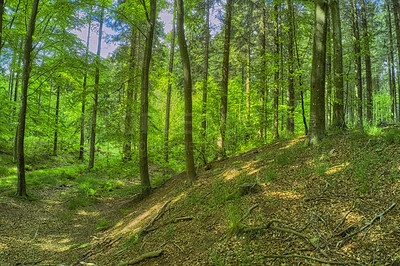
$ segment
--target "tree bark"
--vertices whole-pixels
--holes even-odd
[[[87,72],[85,69],[85,71],[82,90],[82,99],[81,114],[80,143],[79,157],[77,158],[82,161],[83,161],[84,157],[84,150],[85,130],[85,119],[86,99],[87,78]],[[88,54],[89,50],[90,38],[91,26],[92,22],[91,13],[90,15],[90,19],[88,28],[87,41],[86,47],[85,62],[87,65],[88,61]]]
[[[202,134],[203,143],[201,146],[201,151],[203,159],[203,163],[207,165],[207,105],[208,83],[208,78],[209,58],[209,54],[210,32],[210,21],[209,23],[210,17],[210,0],[206,0],[206,7],[205,11],[206,15],[205,30],[205,38],[204,61],[203,85],[202,118],[202,126],[201,124],[202,129],[201,136]]]
[[[1,57],[1,52],[3,45],[3,18],[5,7],[5,2],[4,0],[0,0],[0,55]]]
[[[189,55],[185,38],[184,29],[184,11],[183,0],[177,0],[177,29],[179,46],[182,59],[184,79],[184,90],[185,112],[185,147],[186,167],[187,177],[192,184],[195,180],[196,176],[195,170],[193,152],[192,119],[192,82]]]
[[[389,52],[388,58],[389,66],[388,72],[389,74],[389,83],[391,95],[391,100],[392,104],[391,105],[392,118],[393,120],[396,116],[396,121],[399,122],[399,115],[397,112],[397,106],[396,101],[397,103],[396,94],[396,77],[394,69],[394,54],[393,37],[392,28],[391,15],[390,4],[387,0],[386,4],[388,16],[386,21],[388,30],[389,38],[389,48],[388,46]]]
[[[294,31],[294,17],[293,4],[292,0],[287,0],[288,22],[288,80],[288,96],[287,103],[288,107],[287,116],[287,132],[293,135],[294,131],[294,119],[295,101],[294,78],[294,66],[295,62],[294,55],[294,40],[295,36]]]
[[[92,124],[91,127],[90,150],[89,163],[89,167],[87,168],[92,169],[94,166],[95,155],[96,133],[97,119],[98,97],[99,90],[100,72],[100,67],[101,57],[100,59],[101,49],[102,33],[104,18],[104,6],[101,11],[99,25],[98,47],[97,48],[97,59],[95,73],[95,78],[93,102]]]
[[[264,139],[267,135],[267,117],[268,113],[267,112],[268,108],[267,107],[268,97],[267,74],[266,48],[266,6],[264,1],[261,7],[262,8],[261,13],[262,18],[261,19],[261,26],[260,33],[261,43],[261,47],[260,56],[262,61],[261,82],[261,95],[262,93],[261,100],[262,100],[261,107],[262,107],[261,111],[261,115],[260,122],[261,120],[260,133],[262,139],[264,131]]]
[[[56,98],[56,104],[55,121],[55,128],[53,146],[53,156],[57,156],[58,137],[58,131],[59,133],[58,127],[59,121],[59,117],[60,99],[60,86],[57,87]]]
[[[361,8],[363,32],[364,41],[363,39],[364,49],[364,54],[365,54],[364,58],[365,62],[366,94],[367,102],[366,106],[367,110],[367,121],[372,124],[373,118],[373,109],[372,86],[372,71],[370,51],[370,35],[368,29],[368,25],[367,12],[365,0],[361,0]]]
[[[133,27],[131,30],[130,50],[129,69],[129,78],[127,88],[126,98],[125,119],[125,131],[124,133],[125,137],[125,141],[123,151],[123,159],[127,161],[132,160],[132,149],[133,127],[133,107],[134,95],[135,77],[136,57],[135,59],[136,51],[136,32]]]
[[[25,40],[24,50],[22,83],[21,92],[21,102],[19,114],[19,120],[17,132],[17,170],[18,174],[17,191],[17,196],[27,197],[26,189],[25,168],[24,143],[27,105],[28,89],[30,74],[32,58],[33,40],[33,36],[35,31],[36,17],[38,12],[39,0],[34,0]]]
[[[220,124],[221,140],[221,155],[223,158],[226,157],[226,139],[227,121],[228,99],[228,93],[229,71],[229,61],[230,47],[231,31],[232,9],[233,4],[231,0],[227,0],[226,8],[225,27],[225,35],[223,55],[222,73],[221,94]]]
[[[341,25],[339,4],[339,0],[331,0],[331,14],[333,41],[333,67],[334,89],[333,116],[332,122],[332,126],[338,128],[345,128],[346,126],[345,122],[344,101],[344,95],[343,72],[343,65],[342,42]]]
[[[147,14],[148,20],[148,27],[146,37],[145,51],[144,55],[142,71],[141,88],[141,99],[140,122],[139,150],[140,178],[141,176],[142,195],[145,196],[150,193],[151,187],[149,176],[148,167],[148,146],[147,142],[148,136],[148,105],[149,83],[149,78],[150,64],[152,56],[153,39],[155,27],[157,6],[156,7],[157,1],[155,0],[150,0],[150,14]],[[148,9],[144,6],[145,10]]]
[[[398,57],[397,55],[398,60],[398,64],[397,73],[400,71],[400,9],[398,0],[392,0],[393,5],[393,9],[395,20],[395,27],[397,43],[397,51]],[[398,76],[397,80],[398,82],[398,86],[399,104],[400,104],[400,78]],[[400,115],[400,106],[399,107],[399,117]]]
[[[356,4],[356,0],[351,0],[352,8],[352,24],[354,39],[354,46],[356,69],[356,81],[357,103],[357,109],[358,117],[357,126],[363,127],[363,99],[362,76],[361,53],[360,38],[359,34],[358,17],[358,12]]]
[[[328,5],[326,0],[315,0],[315,22],[314,27],[312,67],[311,78],[310,112],[310,120],[309,143],[312,144],[316,144],[325,136],[325,79],[326,57],[326,47],[327,25],[327,15]]]
[[[273,133],[274,139],[278,139],[279,137],[279,63],[280,59],[279,46],[279,14],[278,5],[275,0],[274,3],[274,17],[275,15],[274,24],[274,50],[275,61],[274,88],[274,102],[273,106],[274,112]]]
[[[172,30],[171,43],[170,57],[169,66],[169,76],[167,96],[166,111],[165,123],[164,140],[164,142],[165,162],[169,163],[169,139],[170,117],[171,101],[172,87],[172,79],[174,62],[175,46],[175,15],[176,11],[175,8],[175,4],[174,2],[173,26]]]

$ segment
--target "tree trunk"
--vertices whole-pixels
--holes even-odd
[[[39,0],[34,0],[25,40],[24,50],[22,83],[21,92],[21,102],[19,114],[19,120],[17,132],[17,169],[18,173],[17,192],[17,196],[27,197],[26,189],[25,168],[24,143],[27,105],[28,89],[32,59],[31,55],[33,47],[32,45],[33,41],[33,37],[35,29],[36,18],[38,11]]]
[[[192,184],[195,180],[196,176],[195,169],[193,152],[192,119],[192,82],[189,55],[185,38],[184,31],[184,11],[183,0],[177,0],[177,27],[178,39],[182,60],[184,79],[184,90],[185,112],[185,148],[186,166],[186,170],[188,179]]]
[[[222,75],[221,92],[221,104],[220,115],[221,119],[220,121],[221,143],[221,156],[226,158],[226,137],[227,121],[228,99],[228,92],[229,70],[229,62],[231,31],[232,9],[232,4],[233,6],[232,0],[227,0],[226,8],[225,27],[225,37],[223,55]]]
[[[326,111],[326,128],[330,128],[332,123],[332,44],[331,40],[332,34],[331,27],[330,12],[328,8],[327,19],[327,39],[326,50],[327,48],[326,54],[327,52],[326,59],[326,98],[325,96],[326,101],[325,105]]]
[[[293,4],[292,0],[287,0],[288,22],[288,80],[288,96],[287,103],[288,107],[287,116],[287,131],[290,135],[294,133],[294,119],[295,101],[294,78],[294,65],[295,61],[294,56],[294,40],[295,36],[294,31],[294,17]]]
[[[345,122],[344,101],[343,67],[342,42],[341,25],[339,5],[339,0],[331,0],[331,14],[333,41],[333,58],[334,92],[333,113],[333,117],[332,126],[338,128],[346,128]]]
[[[205,34],[205,38],[204,61],[203,87],[202,116],[202,129],[201,136],[202,134],[203,143],[201,146],[201,151],[203,159],[203,163],[207,165],[207,102],[208,80],[209,57],[210,30],[210,21],[209,23],[210,17],[210,0],[206,0],[206,8],[205,12],[206,12]]]
[[[125,130],[124,134],[125,136],[125,141],[123,151],[123,159],[128,161],[132,160],[132,150],[133,128],[133,107],[134,95],[135,77],[136,57],[135,59],[136,51],[136,32],[133,27],[131,30],[131,38],[130,43],[131,41],[130,50],[129,74],[127,93],[126,97]]]
[[[58,137],[58,131],[59,117],[60,99],[60,86],[57,87],[56,98],[56,104],[55,121],[55,129],[53,147],[53,156],[57,156]]]
[[[97,48],[97,58],[95,74],[95,78],[93,102],[92,127],[91,125],[90,151],[89,162],[89,167],[87,168],[92,169],[94,166],[95,153],[96,135],[97,117],[98,99],[99,87],[100,73],[100,67],[101,57],[100,59],[101,49],[102,33],[104,18],[104,6],[101,11],[99,25],[98,47]]]
[[[85,71],[82,90],[82,101],[81,114],[80,143],[79,157],[77,158],[82,161],[83,161],[84,157],[84,150],[85,130],[85,119],[86,99],[87,78],[87,72],[85,69]],[[87,41],[86,47],[85,62],[87,65],[88,61],[88,56],[90,40],[91,24],[92,24],[91,13],[90,15],[90,19],[88,28]]]
[[[169,139],[170,117],[171,100],[172,88],[172,83],[173,67],[174,63],[175,43],[175,2],[174,4],[173,25],[172,31],[171,42],[170,60],[169,63],[169,76],[167,96],[166,111],[165,123],[164,140],[164,142],[165,162],[169,163]]]
[[[326,47],[327,25],[327,15],[328,5],[326,0],[315,0],[315,18],[313,44],[312,70],[311,75],[311,84],[310,107],[310,120],[309,143],[312,144],[316,144],[325,136],[325,79],[326,57]]]
[[[274,40],[275,64],[274,85],[274,105],[273,103],[274,114],[273,133],[274,139],[278,139],[279,137],[279,82],[279,61],[280,57],[279,50],[279,14],[278,5],[275,0],[274,7],[274,17],[275,15],[274,24]]]
[[[352,24],[354,39],[354,46],[356,69],[356,81],[357,103],[357,107],[358,119],[357,126],[362,127],[363,127],[363,99],[362,76],[361,54],[360,41],[359,33],[358,18],[358,12],[356,4],[356,0],[351,0],[352,6]]]
[[[5,7],[5,2],[4,0],[0,0],[0,55],[1,57],[1,52],[3,45],[3,18]]]
[[[156,7],[157,1],[155,0],[150,0],[150,12],[148,21],[148,26],[146,38],[146,43],[145,47],[142,71],[141,88],[141,102],[140,119],[139,154],[140,172],[142,191],[142,195],[145,196],[149,194],[151,189],[150,178],[149,180],[148,163],[147,141],[148,135],[148,105],[149,83],[149,79],[150,63],[152,56],[152,51],[154,31],[155,27],[157,6]],[[146,6],[144,10],[147,10]]]
[[[368,25],[366,5],[365,0],[361,0],[362,10],[361,14],[362,14],[363,37],[364,37],[363,43],[364,45],[364,54],[365,54],[364,58],[365,62],[366,84],[367,116],[367,121],[372,124],[373,118],[373,109],[372,86],[372,69],[371,65],[370,46],[370,35],[368,29]]]
[[[396,96],[396,77],[394,69],[394,54],[393,37],[392,28],[391,15],[390,4],[388,0],[386,3],[388,15],[388,17],[386,21],[388,30],[389,38],[389,54],[388,58],[389,66],[388,72],[389,74],[389,87],[390,85],[392,108],[391,106],[392,114],[392,118],[393,120],[396,115],[396,121],[399,122],[399,114],[397,113]]]
[[[394,15],[395,19],[395,27],[397,43],[397,49],[398,57],[397,55],[398,61],[398,67],[396,72],[397,74],[399,70],[400,72],[400,9],[398,0],[392,0],[393,6]],[[398,86],[399,104],[400,104],[400,78],[398,76],[397,80],[398,82]],[[399,107],[399,117],[400,115],[400,106]]]
[[[261,42],[261,49],[260,56],[262,61],[261,82],[261,95],[262,93],[261,99],[262,101],[261,106],[260,131],[261,138],[263,138],[263,130],[265,139],[267,135],[267,107],[268,97],[267,76],[267,72],[266,49],[266,7],[265,2],[263,2],[261,11],[262,13],[260,34]]]

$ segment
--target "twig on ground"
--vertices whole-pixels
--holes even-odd
[[[145,253],[135,258],[134,259],[127,262],[121,262],[117,265],[120,266],[124,266],[132,264],[135,264],[140,262],[146,259],[160,256],[163,252],[163,249],[161,249],[159,250],[153,251]]]
[[[345,265],[363,265],[356,262],[348,261],[330,261],[317,258],[303,255],[298,255],[294,254],[292,255],[259,255],[267,258],[288,258],[286,259],[293,258],[298,258],[307,259],[315,261],[322,263],[330,264]]]
[[[256,205],[251,206],[247,212],[240,220],[240,222],[244,221],[251,213],[252,210],[258,207],[258,204],[254,204]]]
[[[341,225],[344,225],[342,224],[346,221],[347,217],[355,207],[355,203],[353,203],[353,205],[349,211],[347,211],[342,219],[337,225],[332,232],[334,233]]]
[[[178,245],[175,241],[172,242],[174,246],[175,245],[181,252],[184,252],[183,248]]]
[[[395,202],[390,206],[386,209],[386,210],[372,218],[372,220],[358,230],[357,230],[350,234],[344,237],[342,240],[338,241],[337,246],[336,244],[337,248],[339,246],[346,241],[357,234],[361,232],[372,225],[378,217],[381,220],[383,216],[384,215],[388,212],[393,208],[394,208],[396,204]]]

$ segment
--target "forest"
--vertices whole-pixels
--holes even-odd
[[[127,265],[141,263],[148,265],[186,265],[195,263],[216,265],[291,264],[303,262],[307,264],[394,265],[400,262],[400,230],[395,213],[400,192],[400,127],[400,9],[398,0],[323,0],[305,1],[283,0],[260,1],[253,0],[0,0],[0,265],[23,265]]]

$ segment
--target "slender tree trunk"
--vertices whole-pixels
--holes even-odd
[[[169,64],[169,76],[167,96],[166,111],[165,125],[164,138],[164,144],[165,160],[168,164],[169,160],[169,139],[170,117],[171,101],[172,87],[172,79],[174,62],[175,46],[175,2],[174,5],[173,26],[172,30],[171,43],[170,59]]]
[[[373,109],[372,86],[372,71],[370,51],[370,35],[368,29],[368,25],[366,5],[365,0],[361,0],[362,12],[361,11],[362,17],[363,34],[364,40],[363,39],[364,49],[364,54],[365,54],[364,58],[365,62],[366,84],[366,93],[367,107],[366,105],[367,111],[367,121],[371,124],[373,120]]]
[[[324,137],[325,133],[325,78],[326,56],[326,47],[327,25],[327,15],[328,5],[326,0],[315,0],[315,22],[314,27],[313,50],[311,81],[310,110],[310,121],[309,144],[316,144]]]
[[[399,114],[397,113],[396,94],[396,77],[394,69],[394,54],[393,37],[392,28],[391,15],[390,4],[388,0],[386,3],[388,16],[386,21],[388,30],[389,30],[389,48],[388,46],[389,54],[388,58],[389,66],[388,72],[389,74],[389,82],[392,99],[392,118],[396,117],[396,121],[399,122]],[[400,98],[399,101],[400,103]]]
[[[5,7],[5,2],[4,0],[0,0],[0,55],[1,57],[1,52],[3,45],[3,18]]]
[[[260,134],[263,139],[263,130],[265,139],[266,138],[267,132],[267,107],[268,97],[267,76],[267,72],[266,49],[266,6],[264,1],[262,4],[261,16],[262,14],[261,23],[260,35],[261,41],[261,47],[260,56],[262,61],[261,82],[261,94],[262,94],[261,98],[262,102],[261,104],[262,110],[261,108],[260,130],[261,134]]]
[[[210,21],[209,23],[210,17],[210,0],[206,0],[206,7],[205,14],[206,12],[205,33],[205,41],[204,58],[203,89],[203,93],[202,116],[202,129],[201,136],[202,134],[203,143],[201,146],[201,151],[203,159],[203,163],[207,165],[207,102],[208,82],[208,78],[209,58],[209,54],[210,32]]]
[[[148,105],[149,83],[149,79],[150,63],[152,56],[153,39],[156,19],[157,4],[157,0],[150,0],[150,14],[148,14],[148,26],[146,38],[145,52],[144,55],[142,71],[141,88],[141,99],[140,122],[139,157],[141,183],[142,189],[142,195],[145,196],[150,193],[151,187],[149,176],[148,167],[148,149],[147,145],[148,131]]]
[[[85,131],[85,120],[86,98],[87,78],[87,72],[85,69],[85,71],[82,90],[82,94],[81,119],[80,132],[80,146],[79,155],[78,159],[82,161],[83,161],[84,157],[84,151]],[[92,20],[91,13],[89,22],[86,46],[85,62],[87,65],[88,61],[88,53],[89,51],[90,37]]]
[[[393,5],[393,9],[395,21],[395,26],[397,45],[397,51],[398,57],[397,55],[398,61],[398,65],[396,73],[398,73],[400,70],[400,9],[398,0],[392,0]],[[400,115],[400,80],[399,75],[397,79],[398,83],[398,87],[399,103],[399,117]]]
[[[39,0],[34,0],[25,40],[24,50],[22,83],[21,92],[21,102],[19,116],[19,120],[17,134],[17,170],[18,174],[17,191],[17,196],[27,197],[26,189],[25,166],[24,145],[27,105],[28,89],[32,59],[31,55],[33,47],[33,37],[35,29],[36,18],[38,11]]]
[[[89,167],[87,168],[92,169],[94,166],[95,155],[96,133],[97,119],[98,97],[99,90],[100,72],[100,64],[101,60],[100,56],[101,52],[101,48],[102,34],[104,18],[104,6],[101,11],[99,25],[98,47],[97,48],[97,59],[95,73],[95,78],[93,102],[92,124],[91,127],[90,149],[89,162]]]
[[[125,142],[123,150],[123,159],[128,161],[132,160],[132,150],[133,128],[133,107],[134,95],[135,77],[136,57],[135,59],[136,51],[136,32],[133,27],[131,30],[130,60],[129,65],[129,76],[127,92],[126,99],[126,103],[125,126]]]
[[[294,27],[293,4],[292,0],[287,0],[288,24],[288,57],[289,55],[288,62],[288,98],[287,103],[288,107],[287,116],[287,132],[291,134],[295,133],[294,132],[294,119],[295,101],[294,78],[294,66],[295,62],[294,55],[294,37],[295,39]]]
[[[274,17],[275,15],[274,24],[274,40],[275,64],[274,85],[274,105],[273,103],[274,114],[273,133],[274,139],[278,139],[279,137],[279,61],[280,57],[279,50],[279,14],[278,5],[275,0],[274,7]]]
[[[333,58],[334,92],[333,116],[332,126],[338,128],[346,128],[345,122],[344,101],[343,69],[342,41],[341,26],[340,14],[339,5],[339,0],[331,0],[331,9],[333,41]]]
[[[363,99],[362,76],[361,54],[360,41],[358,21],[358,12],[356,4],[356,0],[351,0],[352,6],[352,23],[354,39],[354,47],[356,66],[356,81],[357,103],[357,107],[358,119],[357,126],[362,127],[363,127]]]
[[[53,156],[57,156],[58,137],[59,127],[58,128],[59,123],[59,118],[60,100],[60,86],[57,87],[56,98],[56,103],[55,120],[55,130],[54,134],[53,151]]]
[[[184,89],[185,111],[185,148],[186,166],[186,170],[188,179],[192,184],[195,180],[196,176],[195,169],[193,152],[192,127],[192,82],[189,55],[185,38],[184,31],[184,11],[183,0],[177,0],[177,29],[179,46],[182,59],[184,78]]]
[[[228,92],[229,70],[229,62],[231,31],[232,9],[233,4],[231,0],[227,0],[226,8],[225,27],[225,37],[223,55],[222,75],[221,98],[221,105],[220,114],[221,118],[220,122],[221,142],[221,153],[222,157],[226,157],[226,137],[227,121],[228,99]]]

